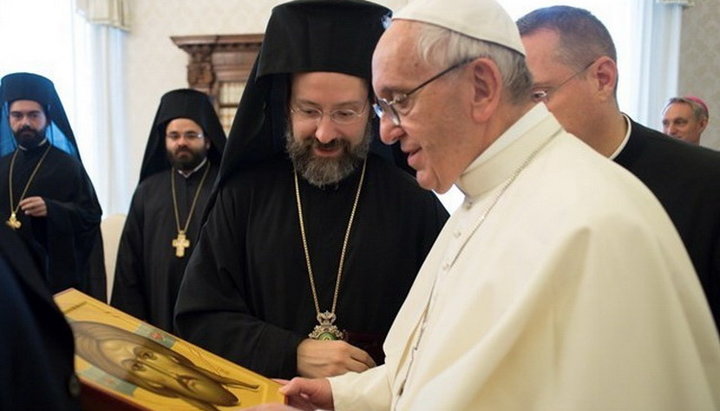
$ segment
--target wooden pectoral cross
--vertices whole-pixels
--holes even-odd
[[[176,238],[172,242],[172,246],[176,248],[176,254],[175,252],[176,257],[180,258],[184,257],[186,248],[190,247],[190,242],[187,238],[184,231],[180,230]]]

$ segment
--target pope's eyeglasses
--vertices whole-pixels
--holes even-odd
[[[473,61],[475,58],[467,59],[453,65],[443,70],[409,91],[398,95],[390,101],[382,98],[376,97],[376,102],[373,106],[373,108],[378,117],[382,119],[385,114],[389,114],[392,121],[395,126],[400,126],[401,122],[400,113],[397,111],[396,106],[406,101],[410,96],[429,84],[453,70]]]

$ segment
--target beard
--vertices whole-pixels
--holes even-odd
[[[187,147],[177,148],[175,151],[167,151],[167,157],[174,168],[183,171],[190,171],[196,168],[207,156],[207,151],[204,147],[197,150]]]
[[[14,135],[18,144],[27,149],[37,147],[45,138],[46,127],[38,130],[31,127],[26,125],[13,132]]]
[[[290,126],[286,133],[286,147],[290,158],[297,172],[312,185],[322,188],[329,185],[338,183],[350,175],[366,159],[369,149],[372,130],[368,123],[362,139],[357,145],[352,146],[350,142],[342,138],[336,138],[327,144],[323,144],[314,137],[301,139],[295,139]],[[313,152],[315,147],[329,149],[342,148],[342,154],[336,158],[324,158],[315,156]]]

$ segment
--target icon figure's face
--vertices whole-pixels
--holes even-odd
[[[217,382],[200,372],[191,364],[186,363],[182,358],[161,353],[146,346],[125,340],[111,339],[100,342],[99,349],[107,358],[132,374],[144,380],[159,389],[165,388],[177,392],[180,396],[193,398],[198,400],[221,405],[232,405],[237,403],[237,398]]]

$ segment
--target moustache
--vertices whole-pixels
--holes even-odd
[[[312,139],[311,142],[313,148],[318,148],[326,150],[333,150],[333,149],[345,147],[345,148],[349,147],[349,142],[343,139],[337,138],[330,141],[331,142],[324,143],[316,139]]]

